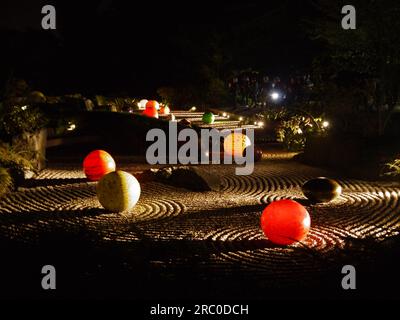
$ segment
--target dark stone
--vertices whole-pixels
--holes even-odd
[[[142,182],[156,181],[194,191],[220,191],[221,184],[221,180],[218,175],[210,173],[204,169],[198,167],[186,166],[182,166],[180,167],[166,167],[159,169],[152,169],[144,171],[142,174],[137,175],[139,181]]]
[[[254,149],[254,161],[257,162],[262,160],[263,152],[264,151],[260,148],[255,146]]]
[[[306,182],[302,187],[303,194],[311,201],[315,203],[322,203],[331,201],[335,199],[341,195],[342,188],[337,182],[331,179],[321,177],[313,179]]]
[[[220,177],[218,175],[209,173],[204,169],[196,167],[179,167],[173,171],[169,179],[170,183],[178,187],[182,187],[194,191],[220,191],[221,183]]]
[[[191,126],[191,121],[190,121],[185,118],[179,121],[180,126],[181,125],[186,126]]]
[[[258,162],[262,160],[263,152],[264,151],[260,148],[256,146],[254,146],[254,162]],[[246,153],[248,149],[246,147],[243,152],[243,156],[246,157]],[[222,160],[224,156],[222,153]]]

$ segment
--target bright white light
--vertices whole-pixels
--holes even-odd
[[[230,119],[230,116],[228,114],[227,119]]]
[[[301,128],[298,128],[297,132],[298,134],[302,134],[303,132]]]
[[[243,121],[243,117],[239,117],[239,121]]]
[[[274,92],[270,94],[270,95],[273,100],[277,100],[281,97],[280,96],[278,92]]]
[[[264,122],[258,122],[258,126],[261,127],[265,126],[264,125]]]
[[[194,106],[189,110],[192,111],[196,111],[196,107]]]
[[[76,129],[76,125],[72,123],[71,123],[67,129],[68,131],[72,131]]]
[[[227,117],[227,115],[225,111],[222,115],[223,117]]]
[[[329,122],[327,121],[323,121],[322,126],[325,128],[329,127]]]
[[[27,110],[28,106],[25,105],[20,108],[24,111]]]
[[[254,122],[254,125],[257,125],[257,122]]]

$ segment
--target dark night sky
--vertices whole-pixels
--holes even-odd
[[[4,56],[0,69],[2,80],[12,70],[16,76],[25,78],[38,87],[51,92],[126,92],[130,94],[152,94],[159,86],[180,84],[195,80],[202,65],[208,65],[215,54],[220,54],[223,63],[219,71],[223,77],[231,70],[238,70],[250,67],[274,75],[284,75],[293,70],[306,66],[311,61],[315,47],[307,38],[301,26],[302,20],[311,14],[307,0],[297,1],[292,0],[253,2],[249,1],[209,3],[202,1],[160,3],[149,1],[140,4],[123,0],[83,1],[2,1],[0,7],[0,33]],[[41,7],[45,4],[54,4],[57,11],[57,32],[41,30]]]

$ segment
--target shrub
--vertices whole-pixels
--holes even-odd
[[[12,146],[10,144],[2,143],[0,141],[0,168],[5,170],[0,170],[0,174],[4,174],[0,179],[0,196],[10,190],[12,186],[17,187],[24,181],[25,177],[25,172],[30,171],[35,172],[35,169],[33,165],[33,161],[36,153],[34,151],[30,151],[29,146],[21,142]]]
[[[4,139],[9,141],[12,137],[19,136],[25,133],[32,133],[44,127],[47,123],[46,119],[43,114],[39,109],[32,106],[26,105],[20,105],[4,106],[4,104],[0,113],[0,131],[1,135]]]
[[[261,113],[260,113],[255,116],[262,118],[266,120],[276,121],[280,121],[288,118],[289,116],[289,112],[287,108],[283,107],[267,107],[266,110]]]
[[[13,180],[10,173],[6,168],[0,167],[0,198],[1,198],[12,190],[13,186]]]
[[[384,175],[389,176],[396,177],[400,177],[400,159],[396,159],[391,162],[385,164],[384,169]]]
[[[315,135],[320,135],[326,133],[326,129],[322,125],[322,118],[315,118],[310,115],[291,115],[281,120],[280,124],[277,129],[277,137],[278,141],[282,142],[286,149],[290,151],[300,151],[304,149],[306,143],[307,137]]]

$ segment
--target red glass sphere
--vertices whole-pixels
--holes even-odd
[[[146,108],[155,108],[157,111],[160,107],[158,102],[154,100],[151,100],[146,103]]]
[[[105,151],[101,150],[96,150],[89,153],[85,158],[83,162],[83,169],[86,176],[90,181],[97,181],[101,179],[105,175],[116,170],[116,165],[114,160],[110,154]]]
[[[158,118],[158,112],[156,108],[152,107],[145,107],[147,108],[143,111],[142,115],[153,118]]]
[[[310,229],[311,221],[309,214],[305,208],[302,205],[295,201],[287,199],[288,200],[281,200],[273,202],[266,207],[263,212],[261,218],[261,227],[266,237],[272,242],[279,245],[289,245],[296,242],[302,241],[307,235]]]

